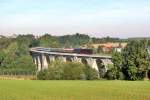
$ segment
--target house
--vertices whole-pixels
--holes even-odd
[[[103,52],[108,53],[112,52],[114,50],[118,52],[121,52],[122,49],[126,47],[127,43],[123,43],[117,42],[118,43],[107,42],[109,43],[95,44],[91,45],[95,48],[99,48],[99,45],[101,47]]]
[[[109,53],[110,52],[113,50],[113,46],[110,44],[104,44],[99,46],[103,47],[102,48],[102,51],[105,52]]]
[[[122,51],[122,48],[118,47],[113,49],[115,50],[113,51],[120,52]]]
[[[128,43],[121,43],[117,42],[119,43],[109,43],[101,44],[103,49],[103,52],[112,52],[114,50],[117,52],[121,52],[123,48],[125,48],[127,44]],[[107,48],[107,49],[106,50],[106,48]]]

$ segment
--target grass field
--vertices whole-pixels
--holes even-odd
[[[0,80],[0,100],[150,100],[150,81],[103,81],[35,81],[37,80],[30,81],[8,80]]]

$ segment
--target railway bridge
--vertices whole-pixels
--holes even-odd
[[[73,62],[77,62],[81,63],[86,64],[95,69],[99,72],[106,72],[107,70],[107,66],[108,64],[112,64],[111,58],[112,60],[111,56],[96,55],[92,54],[85,54],[69,53],[64,53],[51,51],[52,48],[36,47],[34,48],[30,48],[30,53],[33,59],[33,61],[37,67],[37,70],[40,71],[40,70],[47,69],[49,64],[57,59],[59,59],[61,61],[65,62],[69,61]]]

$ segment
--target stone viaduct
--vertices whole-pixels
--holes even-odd
[[[59,59],[61,61],[65,62],[69,61],[73,62],[77,62],[81,63],[86,64],[95,69],[100,73],[102,72],[103,73],[107,71],[107,66],[108,64],[112,64],[111,58],[112,60],[111,56],[94,55],[83,54],[69,53],[52,52],[51,53],[51,48],[35,47],[30,49],[30,53],[33,59],[33,61],[37,67],[38,72],[39,71],[45,69],[47,69],[49,64],[57,59]]]

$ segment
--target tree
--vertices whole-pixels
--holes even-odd
[[[34,65],[31,57],[32,56],[26,55],[22,55],[24,56],[18,57],[16,58],[14,62],[14,67],[13,68],[17,70],[21,70],[27,72],[36,72],[36,68],[35,63]]]
[[[14,43],[14,39],[3,37],[1,38],[0,39],[0,50],[7,48],[13,41]]]
[[[87,35],[77,33],[73,35],[67,35],[61,36],[59,37],[59,41],[62,47],[76,47],[77,48],[86,44],[89,42],[90,37]]]
[[[145,76],[147,78],[148,71],[150,67],[150,62],[148,61],[150,61],[148,52],[147,51],[147,43],[144,39],[144,41],[131,41],[123,51],[122,56],[123,54],[123,71],[126,76],[127,79],[134,80],[139,80],[144,79]]]
[[[47,47],[56,48],[60,46],[59,42],[57,38],[52,36],[48,34],[46,34],[44,35],[38,39],[39,41],[39,46]]]
[[[4,50],[0,50],[0,67],[2,63],[3,62],[6,55],[5,56]]]
[[[14,42],[10,44],[7,48],[3,49],[3,54],[0,54],[2,56],[0,57],[1,59],[0,58],[1,62],[0,66],[1,65],[0,69],[2,70],[9,71],[18,71],[35,72],[35,68],[36,68],[32,61],[32,59],[30,55],[26,53],[22,53],[22,50],[21,52],[18,45],[20,45],[16,42]]]
[[[34,36],[29,34],[27,35],[21,35],[17,36],[16,41],[18,46],[18,50],[20,55],[23,54],[24,55],[28,55],[29,53],[29,48],[32,44],[34,40]]]
[[[122,56],[120,52],[113,52],[112,55],[112,60],[114,68],[113,68],[115,76],[115,79],[119,79],[120,75],[120,72],[122,72],[122,60],[123,62]]]
[[[117,79],[117,71],[114,65],[112,64],[108,64],[107,67],[108,69],[105,75],[105,79],[106,78],[110,80],[111,80]]]

